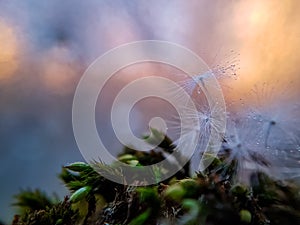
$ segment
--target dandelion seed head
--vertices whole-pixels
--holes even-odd
[[[264,82],[257,85],[252,89],[251,98],[247,97],[242,106],[240,111],[242,116],[246,118],[251,123],[255,124],[255,127],[251,128],[252,132],[258,132],[260,136],[256,146],[252,142],[253,146],[250,148],[243,148],[245,152],[249,151],[250,155],[254,152],[259,154],[260,159],[264,158],[268,160],[268,174],[275,176],[276,178],[289,177],[287,170],[288,171],[294,171],[294,168],[299,168],[300,153],[296,150],[299,145],[300,126],[299,122],[300,108],[297,100],[291,91],[290,84],[286,85],[280,82],[270,83]],[[245,128],[241,129],[238,132],[240,136],[245,132]],[[241,123],[237,123],[235,127],[240,127]],[[241,155],[244,157],[249,153],[246,153]],[[254,139],[251,135],[247,138]],[[258,130],[254,128],[256,127],[260,129]]]
[[[245,118],[241,117],[239,118],[235,115],[230,115],[230,118],[228,118],[227,129],[222,147],[219,155],[230,153],[228,160],[230,164],[233,160],[237,162],[237,176],[238,182],[249,183],[250,176],[253,172],[262,171],[269,171],[269,167],[270,163],[268,160],[267,153],[261,141],[262,137],[262,133],[259,125],[256,121],[251,118]]]
[[[194,102],[197,109],[196,112],[188,107],[185,106],[180,110],[185,112],[183,116],[188,118],[189,121],[197,120],[199,125],[194,125],[197,123],[186,124],[183,128],[180,123],[180,119],[178,115],[174,115],[172,121],[167,123],[172,124],[172,128],[169,129],[174,131],[178,134],[184,129],[186,135],[181,136],[177,135],[180,139],[175,140],[175,144],[180,141],[189,143],[190,141],[189,137],[191,134],[198,137],[198,141],[197,145],[196,150],[191,161],[191,171],[198,171],[199,163],[203,154],[207,149],[211,134],[213,133],[217,133],[222,130],[223,123],[222,119],[220,115],[224,115],[223,108],[217,103],[209,105],[206,99],[198,96],[199,98],[194,97]]]
[[[239,107],[235,107],[236,113],[228,113],[227,118],[227,127],[223,145],[220,150],[220,154],[230,150],[229,164],[233,159],[238,161],[238,178],[248,183],[251,173],[259,171],[267,172],[270,175],[279,178],[283,176],[289,177],[288,174],[294,174],[295,168],[299,168],[300,162],[300,123],[299,119],[300,111],[300,106],[297,99],[291,91],[290,84],[286,84],[279,82],[263,82],[254,86],[249,96],[240,97],[238,103]],[[194,155],[192,161],[192,169],[196,168],[204,149],[206,149],[210,135],[213,131],[217,131],[220,127],[220,118],[214,116],[224,112],[213,113],[220,110],[217,103],[209,105],[205,94],[207,90],[213,90],[218,87],[209,86],[208,80],[213,74],[220,82],[225,78],[230,78],[237,75],[236,70],[238,68],[237,64],[226,61],[225,66],[217,65],[204,73],[196,75],[191,78],[187,77],[179,81],[179,85],[192,97],[196,105],[197,112],[193,112],[188,108],[184,108],[185,116],[195,119],[199,122],[199,126],[195,126],[191,123],[188,128],[185,128],[187,132],[192,132],[199,137],[199,143],[197,143],[197,150]],[[181,129],[178,118],[172,121],[177,130]],[[189,142],[187,135],[182,137],[183,141]],[[235,103],[229,101],[227,107]]]
[[[253,89],[256,96],[257,101],[252,104],[252,109],[250,115],[256,120],[263,124],[263,128],[265,135],[265,146],[271,145],[272,147],[281,148],[284,146],[290,145],[296,140],[299,133],[299,121],[298,116],[300,113],[300,109],[290,93],[287,91],[291,89],[287,86],[281,85],[281,86],[264,83],[262,85],[258,85]],[[281,91],[280,91],[282,87],[284,89]]]
[[[239,64],[240,62],[239,57],[241,56],[233,51],[228,52],[230,53],[222,54],[218,54],[214,57],[213,61],[210,65],[210,68],[205,72],[197,74],[192,77],[184,75],[177,74],[180,80],[178,82],[181,87],[190,95],[197,94],[201,94],[204,87],[205,89],[205,80],[213,76],[217,79],[220,84],[224,80],[229,79],[233,79],[231,78],[237,79],[238,75],[238,71],[240,70]],[[224,82],[221,88],[229,88]],[[219,58],[222,57],[222,59]]]

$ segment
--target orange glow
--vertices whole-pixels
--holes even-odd
[[[18,49],[17,43],[17,39],[14,31],[13,28],[8,25],[2,21],[0,19],[0,72],[0,81],[8,78],[14,73],[18,65],[17,60],[17,47]]]
[[[69,50],[63,46],[58,47],[54,47],[48,51],[42,63],[42,79],[45,86],[49,91],[59,94],[65,94],[70,92],[72,86],[71,84],[74,80],[78,72],[78,67],[75,62],[70,59],[71,58]]]
[[[252,26],[260,26],[265,24],[266,23],[269,16],[268,7],[267,8],[265,3],[265,6],[261,1],[254,6],[256,7],[253,7],[249,14],[249,22],[250,22]]]
[[[240,44],[241,54],[241,76],[242,76],[240,88],[243,89],[247,86],[251,86],[261,80],[273,80],[280,79],[288,82],[296,78],[300,55],[300,38],[299,34],[300,20],[300,14],[295,10],[300,8],[299,1],[294,1],[290,0],[284,1],[274,1],[253,0],[249,1],[243,1],[235,7],[234,23],[235,34]]]

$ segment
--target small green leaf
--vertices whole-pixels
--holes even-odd
[[[185,199],[182,203],[182,207],[188,211],[185,215],[181,217],[180,222],[180,224],[184,225],[188,225],[197,224],[196,221],[198,220],[198,216],[200,212],[200,207],[197,200],[191,199]]]
[[[62,219],[58,219],[55,224],[55,225],[59,225],[63,224],[63,220]]]
[[[130,225],[137,225],[146,224],[146,222],[148,219],[151,213],[151,209],[147,209],[147,210],[132,220],[129,224]]]

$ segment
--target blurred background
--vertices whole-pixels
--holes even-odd
[[[296,0],[277,1],[273,0],[237,0],[227,1],[219,0],[161,1],[89,0],[85,1],[75,0],[58,1],[32,0],[23,1],[13,0],[0,0],[0,7],[0,178],[1,182],[0,203],[0,220],[7,222],[11,220],[15,209],[10,205],[13,201],[12,196],[22,188],[40,188],[50,194],[54,191],[63,197],[65,190],[56,176],[64,164],[83,159],[77,147],[73,134],[71,121],[73,96],[77,85],[85,69],[99,56],[114,47],[128,42],[146,39],[154,39],[170,41],[186,46],[195,52],[206,61],[209,66],[230,63],[228,59],[238,57],[238,79],[234,80],[228,92],[229,99],[238,99],[246,93],[257,83],[276,81],[277,87],[286,87],[285,84],[291,84],[288,91],[298,98],[300,82],[300,1]],[[161,66],[146,65],[145,67],[131,69],[126,73],[135,76],[161,73]],[[117,149],[120,144],[113,141],[112,132],[109,128],[105,135],[106,144]],[[108,121],[100,115],[99,120],[103,127]],[[122,84],[127,77],[119,75]],[[165,68],[170,74],[171,69]]]

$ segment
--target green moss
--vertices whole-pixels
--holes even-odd
[[[190,225],[194,224],[223,225],[229,224],[242,225],[246,224],[255,225],[265,225],[269,224],[280,225],[293,225],[300,224],[300,187],[290,182],[278,181],[272,179],[262,172],[254,172],[250,177],[250,185],[246,185],[235,183],[235,179],[238,162],[234,160],[229,163],[226,159],[231,155],[215,158],[210,166],[203,172],[194,177],[189,176],[188,164],[184,169],[166,181],[151,186],[139,188],[117,184],[108,180],[95,171],[96,167],[98,171],[120,173],[117,167],[109,167],[96,161],[93,167],[83,162],[77,162],[64,166],[59,176],[70,192],[70,196],[61,201],[54,198],[50,198],[40,191],[22,191],[17,196],[15,205],[19,207],[19,214],[14,217],[13,225],[27,225],[42,224],[46,225],[61,224],[83,225],[94,224],[98,225],[127,224],[133,225],[144,224],[150,225],[159,224],[183,224]],[[157,149],[149,152],[137,151],[127,148],[119,156],[119,160],[132,166],[144,166],[159,162],[165,159],[163,152],[171,153],[175,147],[169,138],[165,138]],[[159,176],[158,170],[155,176]]]

